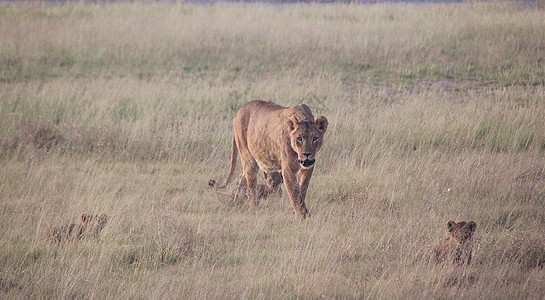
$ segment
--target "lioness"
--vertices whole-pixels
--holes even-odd
[[[242,106],[237,113],[233,122],[234,134],[232,144],[231,164],[229,173],[224,185],[218,186],[215,180],[209,180],[209,186],[216,188],[224,188],[232,179],[235,169],[237,158],[237,153],[240,153],[243,170],[240,184],[247,184],[246,193],[251,205],[255,207],[258,203],[257,190],[257,173],[260,168],[267,173],[281,172],[288,193],[295,213],[299,213],[303,218],[310,215],[304,202],[308,186],[313,172],[317,154],[323,143],[323,138],[328,125],[327,117],[321,116],[315,119],[311,111],[307,105],[303,104],[293,107],[284,107],[272,102],[262,101],[252,101]]]

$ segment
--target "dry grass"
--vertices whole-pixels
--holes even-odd
[[[449,5],[369,5],[207,6],[140,3],[97,5],[0,4],[0,283],[0,298],[529,298],[540,299],[545,292],[545,88],[545,12],[542,8],[502,2]],[[269,198],[256,209],[231,203],[227,195],[211,193],[206,184],[209,178],[224,178],[227,172],[231,135],[231,120],[238,107],[252,99],[268,99],[288,106],[305,101],[317,115],[326,115],[331,122],[306,202],[314,217],[303,221],[292,214],[287,196]],[[472,265],[431,265],[421,258],[423,251],[446,236],[444,223],[448,220],[476,220],[477,228]],[[44,234],[49,227],[76,222],[81,213],[106,214],[111,217],[99,238],[91,236],[58,245],[47,241]]]

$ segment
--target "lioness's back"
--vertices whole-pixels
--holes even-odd
[[[246,148],[248,139],[255,139],[260,140],[269,135],[265,132],[277,131],[278,127],[278,124],[282,123],[281,120],[283,113],[287,108],[269,101],[257,100],[246,103],[240,108],[233,121],[233,127],[237,144]]]
[[[247,103],[242,106],[238,111],[235,119],[238,117],[242,117],[249,114],[259,114],[277,111],[287,108],[270,101],[259,100],[255,100]]]

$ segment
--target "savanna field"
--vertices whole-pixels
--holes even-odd
[[[0,3],[0,299],[145,299],[166,298],[189,299],[451,299],[543,299],[545,292],[545,10],[543,4],[492,1],[488,3],[438,4],[308,5],[226,4],[204,5],[140,2],[100,4]],[[236,188],[235,180],[225,192],[213,192],[206,183],[212,178],[224,182],[229,169],[233,117],[239,107],[258,98],[289,106],[306,103],[316,116],[326,115],[330,122],[305,201],[313,217],[304,220],[293,213],[285,187],[281,195],[265,198],[257,209],[233,201],[229,193]],[[447,237],[446,224],[448,220],[477,222],[471,264],[431,263],[425,259],[426,250]],[[83,214],[108,214],[108,222],[100,234],[55,243],[48,238],[48,228],[77,222]]]

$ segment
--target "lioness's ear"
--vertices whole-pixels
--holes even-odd
[[[327,129],[328,125],[328,121],[326,117],[325,116],[321,116],[316,119],[315,123],[320,131],[322,131],[322,133],[325,133]]]
[[[456,225],[456,222],[452,221],[448,221],[447,224],[447,228],[448,232],[452,232],[454,229]]]
[[[296,129],[297,121],[295,118],[296,117],[291,116],[293,117],[288,118],[286,122],[288,127],[288,129],[291,133],[292,132]]]

